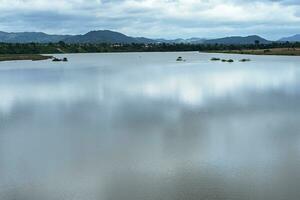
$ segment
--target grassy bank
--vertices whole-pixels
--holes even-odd
[[[223,50],[209,51],[207,52],[214,53],[221,53],[236,54],[240,54],[259,55],[277,55],[296,56],[300,56],[300,48],[273,48],[271,49],[251,49],[233,50]]]
[[[36,54],[0,54],[0,61],[6,61],[23,60],[31,60],[31,61],[46,60],[52,58],[52,56],[47,56]]]

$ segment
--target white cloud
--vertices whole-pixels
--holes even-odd
[[[232,34],[237,35],[259,34],[273,38],[296,33],[300,33],[300,15],[299,17],[300,7],[299,2],[294,0],[256,0],[252,1],[242,0],[115,0],[113,1],[103,0],[6,0],[0,0],[0,29],[7,31],[45,31],[53,33],[83,33],[90,30],[103,29],[110,29],[123,32],[130,35],[136,36],[159,37],[188,37],[192,36],[205,37],[219,37]],[[280,27],[284,24],[284,29]]]

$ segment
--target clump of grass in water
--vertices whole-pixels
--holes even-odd
[[[249,59],[241,59],[240,62],[248,62],[252,60]]]
[[[68,59],[66,57],[62,59],[61,59],[54,57],[53,57],[52,61],[55,62],[68,62]]]
[[[181,62],[185,62],[186,60],[181,57],[178,57],[176,60],[176,61]]]
[[[232,59],[227,59],[229,60],[223,59],[220,61],[224,62],[233,63],[235,61]]]
[[[211,57],[211,61],[220,61],[222,59],[213,57],[212,59]]]

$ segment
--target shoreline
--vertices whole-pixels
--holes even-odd
[[[300,48],[272,48],[268,49],[253,49],[231,50],[218,50],[200,51],[197,52],[201,53],[212,53],[231,54],[250,55],[254,55],[285,56],[300,56]],[[26,61],[24,60],[33,61],[37,61],[46,60],[54,58],[53,54],[54,55],[58,55],[54,53],[52,54],[0,54],[0,62],[9,61]],[[110,53],[147,53],[150,51],[131,51],[115,52],[111,51],[113,52],[83,52],[87,54],[92,53],[101,53],[105,54]],[[190,51],[169,51],[174,53],[179,52],[177,53],[192,52]],[[59,53],[60,55],[69,54],[78,54],[76,53],[70,53],[66,52],[64,53]],[[167,51],[151,51],[153,52],[162,53],[166,53]]]
[[[0,62],[7,61],[17,61],[24,60],[22,61],[27,60],[36,61],[47,60],[53,58],[53,56],[50,56],[38,54],[0,54]]]
[[[204,51],[202,52],[209,53],[216,53],[231,54],[250,55],[257,55],[282,56],[300,56],[300,48],[272,48],[268,49],[251,49],[233,50],[218,50]]]

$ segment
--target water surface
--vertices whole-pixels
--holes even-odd
[[[300,198],[300,57],[266,56],[218,55],[193,52],[186,53],[135,53],[113,54],[76,54],[66,55],[69,59],[69,63],[53,63],[49,61],[0,62],[0,200],[163,200],[200,200],[204,199],[217,200],[250,200],[283,200]],[[232,58],[236,60],[243,58],[251,58],[252,62],[242,63],[225,63],[209,61],[211,57]],[[180,63],[175,61],[178,56],[182,56],[188,61]]]

